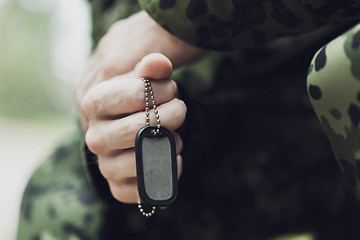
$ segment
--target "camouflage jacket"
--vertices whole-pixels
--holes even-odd
[[[272,1],[248,0],[222,0],[224,1],[210,0],[139,0],[140,5],[144,9],[161,25],[171,33],[184,40],[200,47],[221,50],[225,50],[255,46],[269,42],[284,36],[299,34],[311,31],[330,24],[353,21],[360,18],[360,13],[359,0],[334,1],[326,0],[276,0]],[[101,9],[95,10],[98,14],[103,14],[105,10],[111,12],[111,17],[118,18],[125,17],[120,14],[126,12],[130,9],[135,10],[137,7],[135,2],[126,0],[122,1],[114,1],[108,0],[104,1],[92,0],[94,6]],[[98,21],[95,25],[99,25]]]
[[[180,131],[184,142],[183,159],[183,173],[179,183],[179,195],[174,204],[149,220],[140,215],[136,206],[121,204],[112,199],[106,182],[97,169],[96,161],[90,162],[88,168],[93,177],[91,185],[87,180],[80,161],[80,133],[71,141],[67,140],[37,171],[30,181],[24,195],[19,239],[49,239],[49,235],[58,237],[53,239],[100,239],[229,239],[262,240],[288,233],[310,233],[317,240],[342,239],[359,239],[360,234],[359,223],[360,211],[355,208],[356,202],[346,185],[326,138],[309,102],[305,85],[309,64],[316,50],[348,28],[359,16],[358,1],[309,0],[305,1],[289,0],[260,1],[256,0],[140,0],[140,6],[135,0],[91,0],[93,15],[93,30],[94,46],[114,22],[144,8],[157,21],[176,36],[198,46],[218,50],[235,49],[228,52],[214,52],[199,62],[176,70],[174,77],[178,84],[181,98],[186,102],[188,109],[187,119]],[[288,34],[301,34],[296,37],[290,37],[272,41]],[[339,26],[322,28],[335,22],[345,22]],[[255,49],[244,49],[250,46],[269,43]],[[315,32],[303,33],[318,28],[322,29]],[[94,157],[87,152],[90,160]],[[108,201],[100,201],[99,196]]]
[[[309,61],[318,48],[351,26],[354,20],[360,18],[359,1],[327,1],[323,0],[293,1],[278,0],[274,1],[158,0],[139,0],[140,6],[130,0],[116,1],[92,0],[93,12],[93,35],[95,44],[112,23],[143,8],[168,31],[188,42],[204,48],[219,50],[235,49],[226,53],[213,53],[198,63],[177,70],[174,76],[179,85],[182,97],[188,105],[188,118],[181,131],[184,141],[184,173],[180,183],[180,194],[176,204],[178,208],[168,211],[166,218],[176,213],[176,217],[169,221],[182,226],[178,231],[169,226],[168,232],[175,231],[180,239],[218,239],[222,237],[228,239],[261,239],[293,229],[315,232],[318,239],[329,239],[335,235],[351,237],[352,233],[343,234],[339,232],[347,231],[335,224],[337,217],[351,215],[354,198],[348,194],[340,172],[326,139],[307,98],[305,83]],[[331,218],[324,229],[316,226],[316,222]],[[233,118],[233,109],[238,110],[242,117]],[[191,222],[186,216],[192,213],[197,216]],[[289,37],[274,41],[280,37],[299,34],[297,37]],[[154,223],[152,233],[158,237]],[[235,204],[234,208],[226,206],[231,202]],[[257,45],[256,49],[244,50]],[[315,215],[312,209],[317,209]]]
[[[240,1],[236,0],[225,0],[221,1],[213,0],[184,0],[180,1],[172,0],[140,0],[141,6],[160,24],[170,32],[188,42],[203,48],[223,50],[253,46],[269,42],[280,37],[292,35],[307,32],[335,22],[345,22],[360,18],[360,10],[359,6],[360,1],[356,0],[342,1],[316,0],[275,0],[271,1],[247,0]]]

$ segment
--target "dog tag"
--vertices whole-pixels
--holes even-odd
[[[167,129],[163,127],[158,128],[151,126],[147,126],[140,129],[137,134],[135,146],[138,189],[139,196],[142,202],[150,206],[168,206],[174,201],[177,195],[178,188],[177,184],[178,182],[177,171],[176,150],[174,138],[171,132]]]

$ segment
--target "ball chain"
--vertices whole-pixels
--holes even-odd
[[[153,90],[149,79],[147,78],[142,78],[145,88],[144,87],[145,93],[145,113],[146,117],[145,126],[150,126],[150,114],[149,109],[150,111],[150,105],[149,100],[151,100],[152,106],[156,118],[157,126],[156,124],[157,129],[152,131],[154,135],[160,134],[160,126],[161,128],[160,122],[161,124],[160,118],[155,99]],[[146,212],[143,208],[139,195],[138,196],[138,207],[141,214],[146,217],[150,217],[154,215],[156,210],[156,207],[152,207],[151,211],[150,212]]]
[[[150,105],[149,101],[150,99],[154,110],[154,111],[157,123],[156,127],[157,127],[156,131],[152,132],[156,135],[160,133],[160,126],[161,128],[160,122],[161,124],[159,113],[157,109],[156,100],[155,102],[154,94],[150,81],[148,78],[142,78],[143,82],[144,80],[145,90],[145,109],[146,119],[145,126],[150,126],[150,114],[149,109],[150,111]]]

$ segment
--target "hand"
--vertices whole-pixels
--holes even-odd
[[[91,151],[98,155],[99,168],[103,176],[107,179],[113,196],[118,200],[125,203],[135,203],[137,199],[137,189],[135,155],[134,146],[136,133],[140,128],[144,126],[146,117],[144,112],[145,106],[144,84],[141,77],[145,77],[150,78],[161,121],[161,125],[172,131],[175,139],[178,164],[178,172],[181,173],[181,156],[179,155],[182,149],[182,142],[180,136],[174,132],[178,128],[182,125],[185,119],[186,111],[186,107],[184,103],[175,97],[177,93],[177,87],[175,82],[171,80],[172,66],[170,61],[164,56],[160,54],[150,54],[142,59],[133,72],[123,75],[114,77],[106,81],[101,82],[90,89],[84,96],[80,106],[81,110],[88,119],[88,128],[86,132],[85,139],[88,146]],[[151,125],[156,125],[156,118],[152,109],[150,112],[151,121]]]
[[[127,73],[133,70],[135,66],[145,55],[156,52],[165,55],[172,63],[176,67],[190,62],[204,55],[206,52],[179,39],[170,34],[154,21],[145,11],[142,11],[126,19],[118,21],[110,28],[108,32],[100,41],[88,67],[78,83],[75,94],[78,105],[80,105],[85,94],[94,86],[99,83],[120,75]],[[84,132],[87,128],[87,120],[84,115],[80,113],[80,117]]]

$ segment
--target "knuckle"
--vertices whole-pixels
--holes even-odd
[[[172,107],[174,119],[179,119],[184,122],[187,111],[187,109],[185,103],[181,100],[177,99],[175,99],[175,106],[173,109]]]
[[[102,174],[105,179],[110,180],[115,180],[113,179],[114,177],[114,170],[110,168],[109,167],[109,166],[106,161],[103,161],[105,160],[99,157],[98,161],[98,165],[100,173]]]
[[[103,148],[103,144],[100,137],[97,135],[93,129],[94,128],[89,128],[86,133],[85,136],[85,141],[88,147],[93,153],[97,154],[101,153],[101,152]]]
[[[131,185],[128,184],[126,178],[123,182],[119,183],[120,182],[114,183],[110,183],[110,189],[112,194],[115,199],[121,202],[126,203],[133,203],[137,201],[135,200],[133,195],[132,192],[136,192],[136,185],[133,184]],[[134,180],[129,178],[129,179],[127,180],[132,181]]]
[[[170,92],[171,96],[171,97],[175,97],[177,94],[178,90],[177,85],[175,81],[171,80],[171,84],[169,92]]]
[[[86,94],[81,104],[81,110],[89,117],[93,116],[99,113],[103,108],[105,104],[105,100],[106,101],[102,95],[98,93],[97,88],[98,87],[94,87]]]
[[[90,115],[92,107],[92,103],[90,97],[89,99],[88,95],[84,95],[86,96],[81,100],[79,105],[80,107],[81,112],[83,112],[88,118]]]
[[[130,201],[129,202],[128,198],[124,192],[120,190],[116,190],[118,191],[112,191],[112,194],[115,199],[123,203],[129,203]]]

